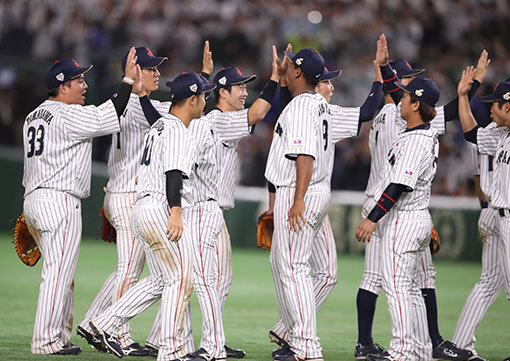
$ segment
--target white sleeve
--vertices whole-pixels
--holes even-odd
[[[192,168],[192,161],[193,163],[192,155],[195,147],[190,136],[189,132],[181,127],[172,127],[165,133],[166,140],[164,140],[165,147],[164,145],[163,171],[165,172],[173,170],[178,170],[182,172],[185,178],[189,178]]]
[[[318,111],[309,105],[309,100],[301,98],[297,99],[295,98],[293,102],[289,103],[289,107],[286,115],[287,125],[287,142],[284,153],[287,158],[295,158],[299,155],[308,155],[316,158],[317,146],[317,135],[318,133],[316,128],[319,124]]]
[[[359,121],[360,111],[360,107],[341,107],[337,105],[330,104],[329,106],[331,115],[331,140],[333,144],[338,142],[344,139],[357,136],[359,129],[360,124]]]
[[[78,139],[86,139],[101,136],[118,132],[121,130],[118,116],[112,101],[108,99],[108,101],[98,106],[91,105],[87,106],[75,105],[66,105],[61,116],[64,121],[64,125],[70,135]]]
[[[486,128],[481,128],[483,127],[478,128],[477,135],[477,140],[478,150],[481,154],[485,154],[495,156],[497,151],[499,136],[500,135],[496,128],[487,126]]]
[[[228,112],[223,112],[214,117],[213,124],[214,129],[218,136],[221,141],[229,142],[233,142],[237,141],[246,136],[250,135],[250,128],[248,124],[248,109],[241,109],[243,110]]]
[[[401,184],[407,186],[411,192],[413,190],[416,184],[419,176],[422,160],[427,153],[423,141],[423,137],[417,136],[407,137],[406,141],[402,143],[395,155],[395,162],[391,170],[389,178],[389,183]]]
[[[480,176],[480,154],[479,154],[477,146],[475,144],[471,144],[472,156],[474,171],[474,175],[476,176]]]
[[[436,112],[436,116],[431,120],[431,124],[433,128],[437,131],[439,135],[442,135],[446,133],[446,122],[444,112],[444,106],[440,106],[442,107],[437,107],[435,108]]]

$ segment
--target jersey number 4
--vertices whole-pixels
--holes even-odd
[[[45,131],[43,125],[40,125],[37,129],[33,126],[28,129],[28,134],[27,134],[29,149],[27,155],[27,159],[33,156],[37,156],[41,155],[44,149],[44,137]]]

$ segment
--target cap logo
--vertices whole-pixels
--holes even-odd
[[[419,89],[415,90],[415,95],[419,97],[421,97],[423,95],[424,91],[424,89]]]
[[[223,77],[218,80],[218,81],[221,85],[225,85],[227,80],[225,76],[223,76]]]
[[[236,67],[237,73],[242,76],[243,75],[239,68]]]
[[[71,59],[76,67],[79,67],[79,64],[73,59]]]
[[[196,93],[198,89],[198,85],[196,84],[192,84],[189,88],[192,92]]]
[[[60,73],[56,75],[56,79],[61,82],[63,81],[65,77],[63,73],[61,71]]]
[[[295,62],[297,65],[301,65],[303,61],[303,58],[299,58],[295,60]]]
[[[148,55],[152,57],[153,55],[153,54],[149,48],[146,48],[147,52]]]
[[[503,99],[506,100],[510,100],[510,92],[505,92],[507,93],[503,94]]]

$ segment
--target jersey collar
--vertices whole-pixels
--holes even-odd
[[[405,132],[407,132],[417,130],[427,130],[431,128],[430,122],[429,122],[422,124],[413,128],[406,128]]]

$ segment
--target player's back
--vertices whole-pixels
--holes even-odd
[[[265,174],[266,179],[276,186],[287,186],[296,187],[296,160],[298,155],[308,155],[314,157],[313,171],[310,186],[322,181],[328,176],[331,154],[335,151],[331,141],[330,123],[331,117],[327,101],[319,93],[303,93],[292,99],[282,112],[275,125],[272,143],[270,149]]]
[[[98,107],[94,106],[69,105],[62,102],[48,99],[26,117],[23,128],[24,150],[24,171],[23,184],[25,188],[25,196],[38,188],[49,188],[69,193],[80,198],[88,197],[90,190],[92,137],[109,134],[119,129],[119,121],[112,102],[107,102]]]
[[[144,138],[150,126],[144,115],[139,99],[138,95],[132,93],[125,111],[122,117],[124,121],[121,131],[112,135],[112,140],[108,162],[108,168],[109,180],[107,184],[107,188],[109,192],[135,192],[135,178],[139,168],[144,148]],[[162,102],[155,100],[150,100],[161,115],[168,114],[171,102]]]
[[[136,186],[137,198],[141,198],[149,194],[162,202],[166,201],[166,181],[165,172],[172,170],[180,170],[186,178],[192,177],[192,164],[194,164],[195,150],[195,146],[189,132],[180,119],[170,114],[167,114],[154,123],[145,137],[144,146],[138,176],[138,182]],[[191,192],[189,182],[183,182],[183,206],[192,204]]]

